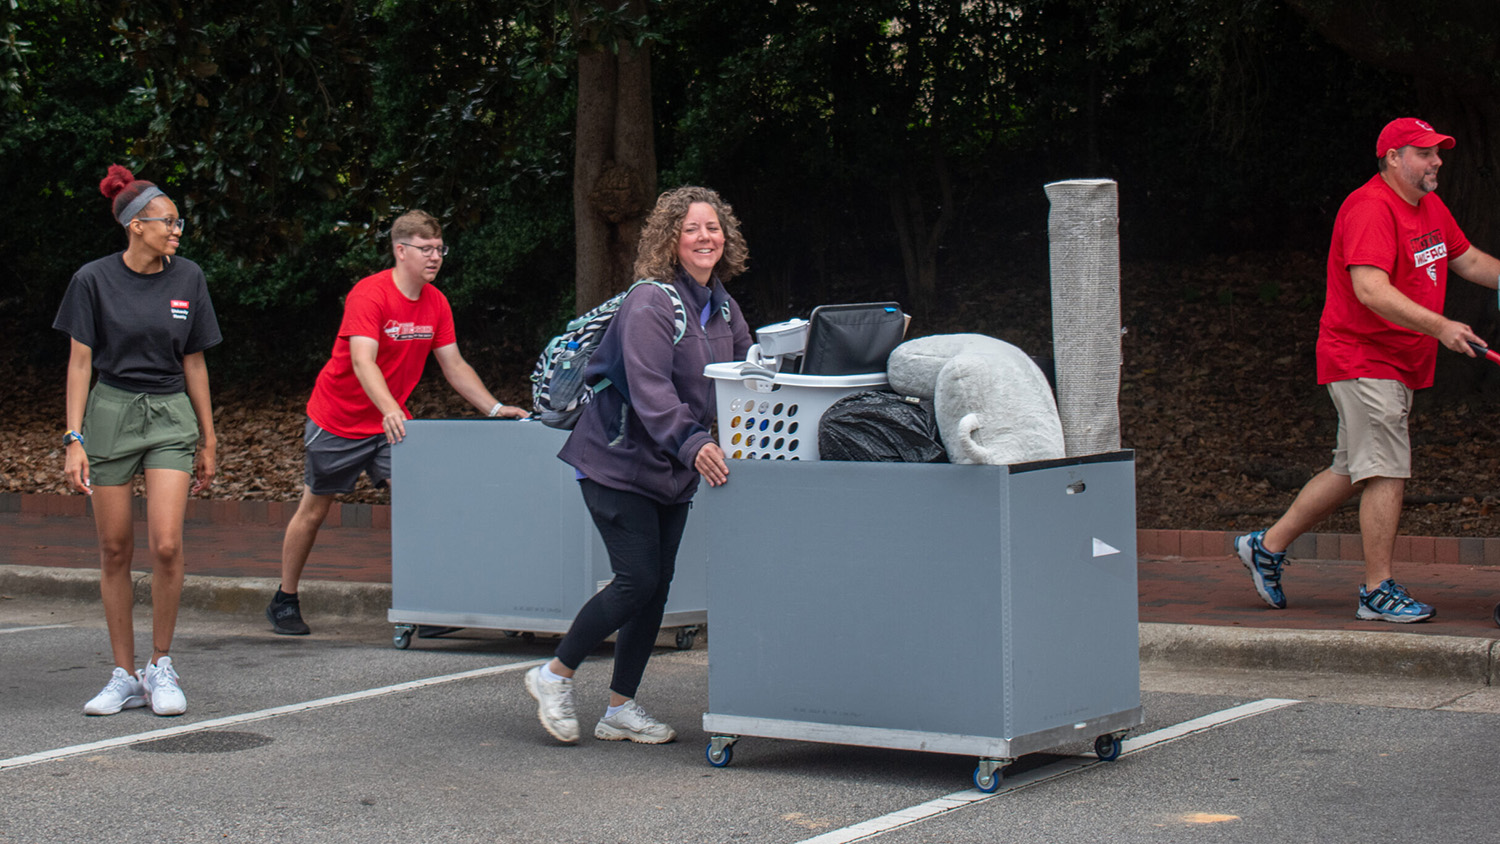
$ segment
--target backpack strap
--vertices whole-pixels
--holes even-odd
[[[673,346],[680,342],[686,331],[687,320],[685,308],[678,292],[671,284],[664,283],[654,279],[642,279],[633,283],[625,292],[626,296],[637,287],[643,284],[652,284],[664,290],[670,298],[673,304],[673,317],[675,333],[673,340]],[[612,384],[611,379],[603,378],[590,387],[591,391],[596,394],[604,390]],[[623,307],[624,296],[621,301]]]
[[[626,291],[627,296],[632,289],[643,284],[653,284],[664,290],[668,294],[673,304],[674,334],[673,345],[677,344],[685,334],[687,324],[685,307],[679,294],[673,285],[654,279],[642,279],[633,283]]]

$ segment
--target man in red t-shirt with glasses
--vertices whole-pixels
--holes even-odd
[[[365,472],[377,487],[390,481],[390,447],[405,437],[404,421],[411,417],[404,404],[421,377],[429,351],[437,360],[446,379],[461,396],[490,417],[525,418],[529,412],[497,401],[459,352],[449,302],[432,284],[447,252],[438,220],[416,209],[397,217],[390,229],[395,266],[359,281],[347,296],[342,320],[331,358],[321,370],[306,410],[304,489],[297,511],[288,525],[283,544],[281,585],[265,611],[275,633],[303,636],[311,631],[301,617],[297,588],[308,555],[336,494],[351,492],[360,474]]]
[[[1466,325],[1442,316],[1449,269],[1480,286],[1495,288],[1500,281],[1500,261],[1470,244],[1436,191],[1441,149],[1453,149],[1455,140],[1416,118],[1398,118],[1384,127],[1377,142],[1378,173],[1347,197],[1335,220],[1327,268],[1327,295],[1316,346],[1318,383],[1326,385],[1340,418],[1332,466],[1308,481],[1286,513],[1271,528],[1237,537],[1234,544],[1261,597],[1275,609],[1287,606],[1279,581],[1288,545],[1361,491],[1360,520],[1366,575],[1359,591],[1356,618],[1402,623],[1427,620],[1436,612],[1431,606],[1414,599],[1392,577],[1392,559],[1405,486],[1411,467],[1408,420],[1414,390],[1432,385],[1438,344],[1473,357],[1469,342],[1484,342]]]

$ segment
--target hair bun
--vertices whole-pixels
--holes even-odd
[[[112,201],[135,179],[133,173],[125,167],[117,164],[112,164],[108,169],[106,177],[99,183],[99,189],[103,196]]]

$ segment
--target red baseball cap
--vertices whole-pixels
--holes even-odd
[[[1451,149],[1456,145],[1453,137],[1439,133],[1429,124],[1419,119],[1407,117],[1394,120],[1387,124],[1380,133],[1377,143],[1376,156],[1381,157],[1388,151],[1410,145],[1420,147],[1431,147],[1435,146],[1445,149]]]

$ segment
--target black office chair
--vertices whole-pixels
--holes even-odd
[[[800,374],[823,375],[848,375],[886,371],[888,354],[903,340],[907,318],[896,302],[872,303],[826,305],[815,308],[810,316],[806,347],[801,363]]]

